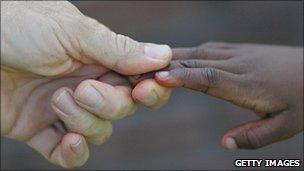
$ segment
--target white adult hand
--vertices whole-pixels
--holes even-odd
[[[165,45],[158,45],[147,43],[140,43],[122,35],[116,34],[103,25],[81,13],[75,6],[65,1],[56,1],[40,2],[36,1],[22,2],[1,2],[1,115],[1,135],[10,138],[25,142],[45,156],[51,162],[69,168],[83,165],[88,158],[89,154],[87,143],[101,144],[110,136],[112,129],[110,120],[122,118],[133,113],[136,108],[136,103],[131,99],[131,94],[135,95],[137,101],[151,107],[157,107],[166,102],[170,94],[170,90],[157,85],[153,80],[145,80],[133,90],[126,79],[121,75],[128,75],[139,74],[165,67],[169,63],[171,56],[171,49]],[[63,122],[67,132],[58,131],[53,125],[59,120]]]

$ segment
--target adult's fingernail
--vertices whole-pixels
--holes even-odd
[[[169,74],[169,72],[167,71],[160,71],[162,72],[158,72],[156,73],[157,77],[161,78],[159,79],[164,79],[168,78]]]
[[[83,154],[84,150],[84,146],[82,142],[82,138],[80,136],[79,138],[75,140],[75,142],[70,145],[71,147],[71,148],[75,154],[79,156]]]
[[[167,45],[160,45],[148,44],[150,45],[146,45],[144,49],[146,55],[151,58],[164,60],[164,59],[168,58],[168,56],[171,50],[169,46]]]
[[[59,95],[53,102],[53,103],[57,109],[58,109],[64,114],[69,115],[73,114],[76,110],[74,109],[77,107],[74,101],[72,96],[69,91],[65,90],[63,90]]]
[[[149,91],[148,95],[146,95],[142,100],[141,98],[141,102],[145,104],[146,106],[151,107],[155,105],[155,102],[156,104],[159,100],[157,93],[155,89],[153,89]]]
[[[87,84],[82,90],[82,91],[81,95],[77,97],[77,101],[89,107],[95,108],[102,105],[103,101],[103,97],[101,93],[93,86],[89,84]]]
[[[226,140],[226,148],[230,150],[234,150],[238,149],[238,147],[234,138],[230,137],[227,137]]]

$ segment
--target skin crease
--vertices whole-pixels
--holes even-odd
[[[254,149],[266,146],[266,145],[292,137],[303,130],[303,48],[297,47],[251,44],[244,44],[216,42],[212,43],[207,43],[197,47],[189,48],[179,48],[173,49],[173,60],[170,66],[157,73],[153,72],[128,79],[135,85],[140,81],[154,76],[155,80],[161,85],[172,88],[175,87],[183,87],[195,90],[230,102],[239,106],[253,110],[261,119],[236,126],[224,134],[221,141],[221,145],[227,149]]]
[[[84,15],[74,6],[66,1],[49,1],[45,2],[33,1],[26,2],[22,1],[14,2],[1,1],[1,8],[1,136],[24,142],[36,150],[51,162],[66,168],[80,167],[88,160],[89,154],[88,143],[100,145],[108,139],[112,132],[111,121],[131,115],[136,109],[139,103],[155,109],[165,103],[170,94],[170,89],[158,85],[153,79],[144,81],[140,87],[131,87],[125,75],[139,74],[159,69],[167,65],[171,58],[171,49],[165,45],[157,45],[149,43],[141,43],[122,35],[116,34],[100,23]],[[167,97],[154,98],[156,93]],[[148,104],[141,99],[151,98]],[[58,129],[58,125],[63,125],[65,130]],[[150,90],[143,94],[143,89]],[[136,103],[131,97],[136,96]]]

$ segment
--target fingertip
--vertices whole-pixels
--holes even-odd
[[[156,99],[157,98],[153,95],[154,96],[149,96],[146,94],[150,94],[153,88],[151,80],[144,80],[137,84],[132,91],[132,97],[136,102],[143,103],[146,105],[151,105]]]
[[[86,162],[89,156],[89,150],[86,142],[83,136],[78,134],[73,133],[69,133],[65,135],[62,140],[62,161],[60,162],[63,167],[68,168],[80,167],[81,166]]]
[[[93,129],[87,137],[86,135],[86,140],[90,143],[96,145],[100,145],[104,143],[109,139],[112,134],[113,131],[112,124],[110,121],[106,120],[98,120],[93,128]]]
[[[161,86],[172,87],[176,87],[178,86],[178,82],[177,81],[172,75],[169,71],[159,71],[161,72],[157,72],[155,75],[155,77],[154,77],[158,84],[163,85]]]
[[[77,156],[81,156],[84,152],[84,144],[83,139],[84,139],[81,135],[73,133],[69,133],[65,135],[62,140],[62,147],[65,155],[69,156],[70,155]]]
[[[148,43],[146,43],[144,50],[146,55],[150,58],[164,61],[166,65],[167,64],[168,64],[172,57],[172,53],[171,48],[167,45],[160,45]]]
[[[136,85],[132,92],[132,96],[135,101],[140,103],[150,108],[156,109],[157,108],[158,108],[167,102],[169,98],[171,93],[171,89],[161,86],[153,79],[149,79],[142,81]]]
[[[74,153],[78,156],[81,156],[84,152],[84,144],[82,139],[83,138],[79,136],[78,138],[74,138],[70,144],[70,147]]]
[[[166,81],[165,80],[169,79],[170,73],[167,71],[162,71],[158,72],[154,75],[160,80]]]
[[[129,53],[125,55],[125,57],[119,60],[118,61],[112,69],[124,75],[136,75],[158,70],[163,68],[167,66],[170,62],[172,57],[172,53],[171,48],[167,45],[160,45],[149,43],[140,43],[135,50],[132,50],[133,53]]]
[[[234,138],[229,136],[224,136],[221,141],[221,145],[224,149],[229,150],[237,150],[238,148],[237,144]]]

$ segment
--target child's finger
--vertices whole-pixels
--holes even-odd
[[[242,73],[243,71],[244,70],[240,67],[237,67],[236,64],[237,62],[233,59],[224,61],[222,60],[201,60],[193,59],[189,59],[187,60],[175,60],[170,63],[170,66],[165,69],[161,70],[171,70],[181,68],[214,68],[229,72],[234,73]]]
[[[205,47],[203,44],[202,46],[187,48],[176,48],[172,49],[172,58],[173,60],[182,59],[196,59],[215,60],[223,60],[228,59],[234,56],[235,54],[233,49],[217,49]]]
[[[233,49],[230,49],[231,46],[225,45],[226,48],[209,48],[215,46],[224,47],[223,43],[208,44],[208,43],[199,47],[183,48],[177,48],[173,49],[173,59],[167,67],[159,70],[160,71],[172,70],[178,68],[216,68],[227,71],[235,73],[240,73],[240,68],[235,66],[235,61],[231,60],[225,60],[232,58],[235,54]],[[141,81],[149,78],[153,78],[156,71],[151,71],[153,72],[145,73],[138,75],[130,76],[129,79],[132,85],[135,85]]]
[[[213,68],[178,68],[180,69],[175,69],[168,71],[163,71],[155,73],[155,78],[157,82],[161,85],[169,87],[183,87],[192,89],[203,92],[210,95],[218,97],[224,99],[230,99],[236,97],[239,91],[242,89],[238,86],[242,79],[238,75],[221,70]]]

